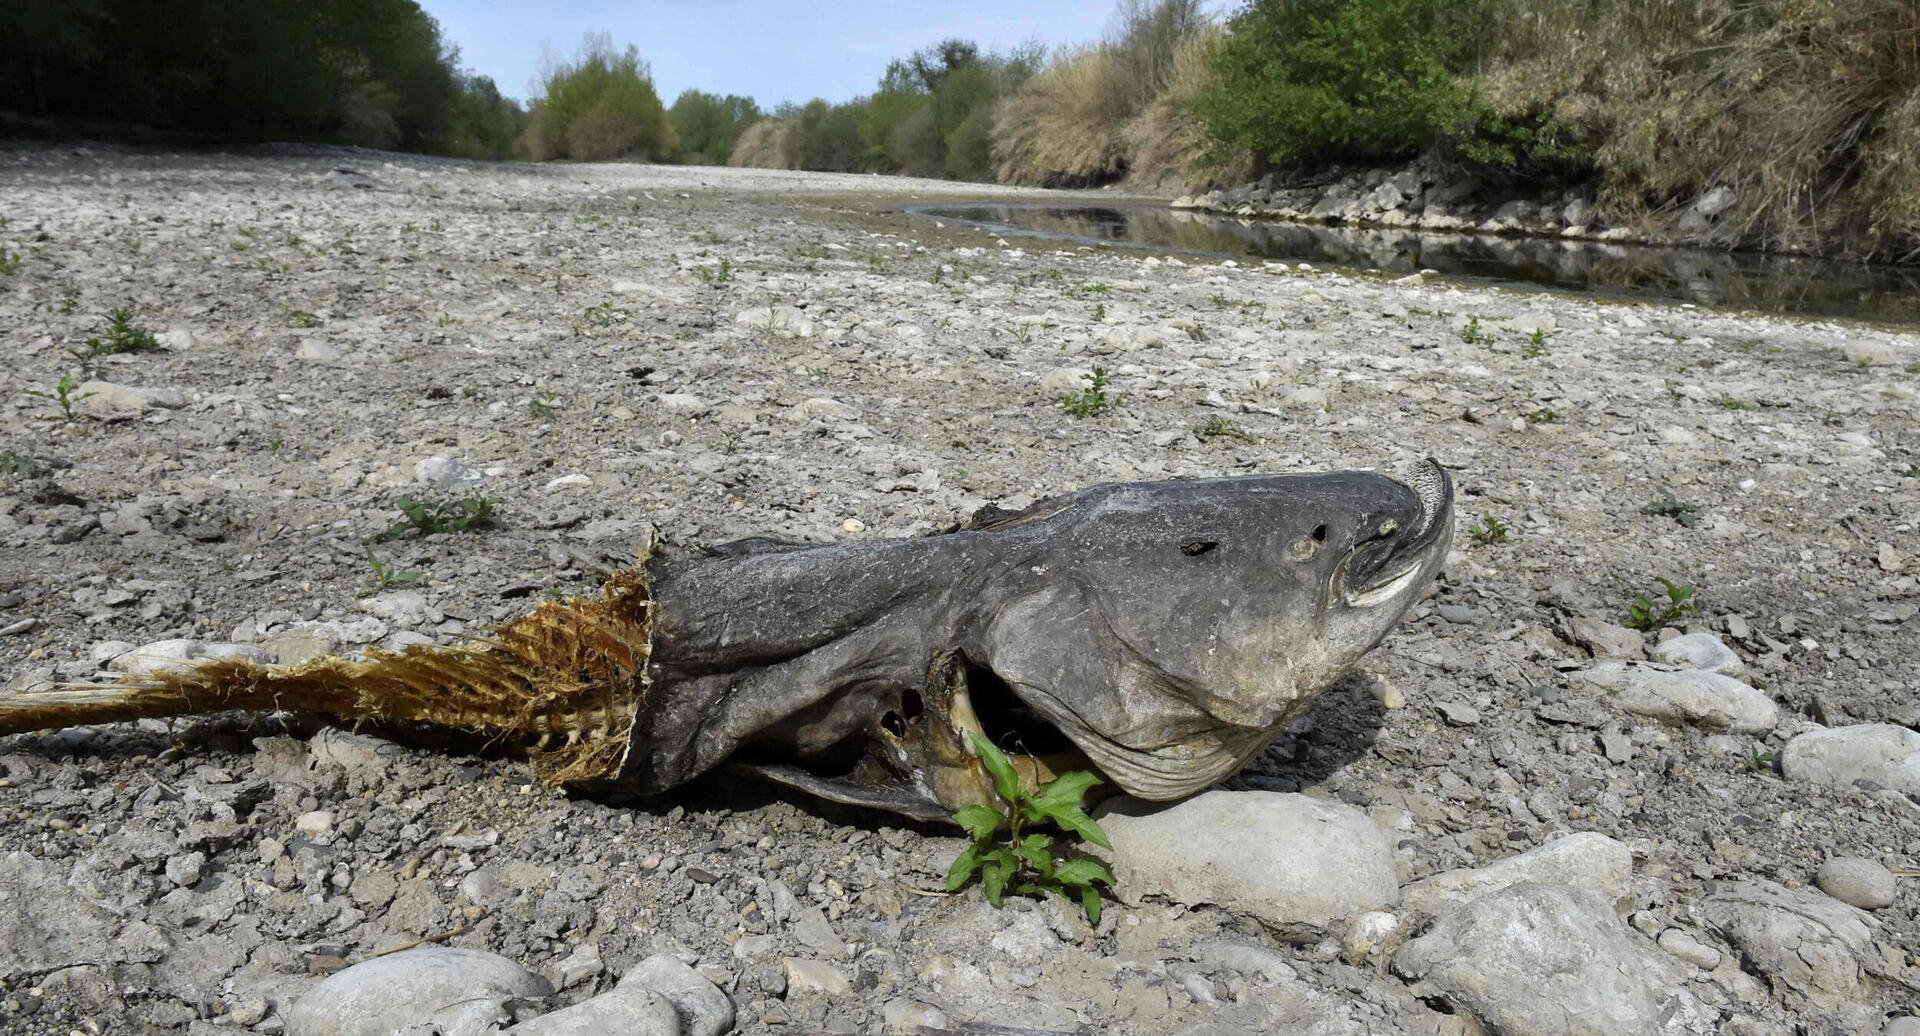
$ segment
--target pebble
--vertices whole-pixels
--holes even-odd
[[[317,810],[301,814],[295,819],[294,826],[297,831],[308,836],[316,836],[326,834],[334,829],[336,816],[332,811]]]
[[[1383,832],[1358,809],[1289,792],[1211,790],[1172,805],[1120,798],[1101,805],[1095,816],[1115,847],[1112,858],[1117,894],[1123,897],[1154,893],[1187,905],[1212,904],[1253,914],[1270,924],[1330,928],[1351,915],[1393,907],[1400,901],[1393,851]]]
[[[164,870],[167,879],[176,886],[190,887],[198,883],[204,875],[207,858],[204,852],[195,851],[168,858]]]
[[[1736,653],[1712,633],[1696,632],[1674,637],[1656,644],[1649,653],[1658,661],[1736,677],[1746,670],[1745,664]]]
[[[1447,702],[1438,702],[1435,706],[1449,725],[1460,726],[1471,726],[1479,723],[1481,717],[1477,709],[1463,703]]]
[[[824,961],[788,957],[783,960],[788,994],[843,996],[852,993],[852,987],[849,981],[831,965]]]
[[[1816,872],[1815,881],[1820,889],[1839,901],[1861,909],[1874,910],[1885,908],[1893,903],[1897,892],[1895,876],[1885,867],[1876,861],[1857,857],[1832,857],[1825,861]]]
[[[883,1032],[895,1036],[920,1036],[925,1029],[947,1029],[949,1022],[947,1014],[937,1007],[910,998],[896,998],[886,1002],[881,1009]]]

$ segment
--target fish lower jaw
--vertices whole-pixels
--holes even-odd
[[[1400,598],[1410,591],[1423,577],[1425,566],[1421,559],[1414,559],[1402,572],[1366,589],[1355,591],[1347,588],[1340,597],[1346,606],[1357,609],[1374,608]]]

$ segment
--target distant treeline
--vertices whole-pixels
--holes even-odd
[[[500,157],[514,150],[524,114],[486,78],[467,75],[458,68],[458,51],[445,42],[436,23],[411,0],[29,0],[0,4],[0,108],[61,123],[94,122],[128,124],[222,139],[312,139],[476,157]]]
[[[1905,0],[1250,0],[1222,24],[1204,18],[1197,0],[1123,0],[1104,39],[1042,56],[1029,50],[996,57],[954,40],[894,64],[873,94],[840,105],[786,106],[744,134],[734,164],[912,173],[1027,184],[1082,185],[1119,181],[1192,190],[1244,181],[1267,171],[1308,172],[1343,163],[1389,163],[1416,157],[1518,196],[1573,185],[1593,192],[1599,214],[1613,222],[1674,222],[1692,202],[1719,187],[1731,191],[1733,205],[1700,234],[1714,243],[1920,260],[1920,2]]]
[[[1611,222],[1670,220],[1716,187],[1734,202],[1704,233],[1718,243],[1920,259],[1920,2],[1896,0],[1249,0],[1223,23],[1204,16],[1198,0],[1122,0],[1103,38],[1049,53],[1036,44],[998,55],[956,38],[893,60],[872,93],[846,102],[783,103],[766,113],[749,97],[688,91],[664,107],[639,52],[590,35],[572,58],[548,57],[526,108],[459,68],[459,53],[413,0],[31,0],[0,4],[0,109],[56,120],[103,120],[203,133],[221,139],[317,139],[473,157],[631,159],[887,173],[1044,185],[1135,184],[1193,190],[1245,181],[1268,171],[1309,172],[1344,163],[1391,163],[1424,154],[1428,165],[1514,193],[1578,186]]]

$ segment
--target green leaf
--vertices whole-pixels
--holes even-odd
[[[982,871],[983,891],[991,904],[998,908],[1007,882],[1017,872],[1018,864],[1010,850],[1000,849],[987,855],[985,864]]]
[[[1062,809],[1053,815],[1054,820],[1062,829],[1071,831],[1088,841],[1103,848],[1111,850],[1112,846],[1104,831],[1079,808],[1075,807]]]
[[[1099,882],[1111,885],[1115,880],[1110,870],[1104,862],[1092,857],[1079,857],[1060,866],[1055,870],[1055,875],[1063,884],[1083,887]]]
[[[953,819],[968,831],[971,838],[977,843],[985,843],[990,842],[994,834],[1005,820],[1002,814],[983,806],[975,805],[963,808],[954,815]]]
[[[959,889],[980,865],[978,845],[969,845],[959,855],[950,867],[947,877],[946,887],[949,892]]]
[[[1022,798],[1020,784],[1011,763],[1005,754],[979,731],[972,731],[971,736],[972,742],[978,751],[982,762],[993,777],[997,791],[1001,798],[1009,803],[1016,803]]]
[[[1101,898],[1097,890],[1091,886],[1083,887],[1080,894],[1081,902],[1091,924],[1097,925],[1099,922],[1101,906]]]
[[[1099,775],[1090,771],[1074,771],[1060,775],[1040,786],[1032,796],[1033,801],[1040,809],[1049,813],[1059,806],[1079,806],[1087,790],[1105,782]]]
[[[1035,834],[1025,837],[1015,851],[1043,876],[1051,877],[1054,869],[1053,859],[1049,849],[1053,841],[1052,837],[1042,834]]]

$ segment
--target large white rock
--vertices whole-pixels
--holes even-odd
[[[1779,707],[1766,694],[1733,677],[1697,669],[1667,669],[1640,663],[1608,660],[1574,675],[1603,693],[1625,711],[1652,718],[1739,733],[1764,733],[1779,723]]]
[[[733,1027],[735,1012],[733,1000],[710,981],[676,957],[662,953],[643,960],[621,979],[617,990],[649,990],[665,996],[678,1014],[683,1036],[719,1036]]]
[[[1348,917],[1397,905],[1399,896],[1393,850],[1385,834],[1358,809],[1297,794],[1213,790],[1170,806],[1123,798],[1104,805],[1096,817],[1115,847],[1112,859],[1117,894],[1124,898],[1154,894],[1188,905],[1210,903],[1250,913],[1273,925],[1331,929]]]
[[[1874,922],[1868,913],[1817,892],[1788,889],[1768,880],[1725,884],[1699,904],[1699,914],[1741,952],[1744,960],[1776,982],[1794,990],[1820,1006],[1841,1016],[1862,1033],[1879,1023],[1878,1011],[1865,1005],[1878,999],[1873,991],[1863,988],[1869,981],[1867,964],[1877,957],[1873,938]]]
[[[1632,857],[1627,845],[1595,831],[1573,834],[1479,868],[1464,868],[1447,871],[1407,885],[1402,890],[1402,910],[1438,913],[1450,905],[1523,882],[1568,885],[1591,889],[1615,904],[1632,893]]]
[[[554,994],[550,983],[505,957],[477,950],[429,947],[373,958],[329,976],[308,989],[291,1008],[286,1018],[286,1036],[385,1036],[408,1027],[435,1025],[444,1036],[477,1036],[511,1023],[515,1002],[541,1000]]]
[[[1414,981],[1413,991],[1422,998],[1441,997],[1478,1019],[1487,1031],[1504,1036],[1606,1036],[1695,1032],[1702,1010],[1679,986],[1683,979],[1676,964],[1642,947],[1600,894],[1582,887],[1523,882],[1450,907],[1427,933],[1405,945],[1395,958],[1395,968]]]
[[[1790,779],[1836,787],[1847,787],[1861,779],[1911,795],[1920,795],[1920,732],[1889,724],[1862,724],[1806,732],[1789,740],[1780,756],[1782,771]]]
[[[599,1036],[616,1033],[626,1036],[680,1036],[681,1029],[677,1012],[666,996],[653,989],[623,986],[570,1007],[537,1017],[504,1030],[505,1036]]]
[[[179,409],[185,406],[187,401],[181,393],[171,389],[125,385],[90,379],[74,389],[71,398],[77,400],[76,407],[82,414],[103,420],[119,420],[132,418],[152,409]]]

